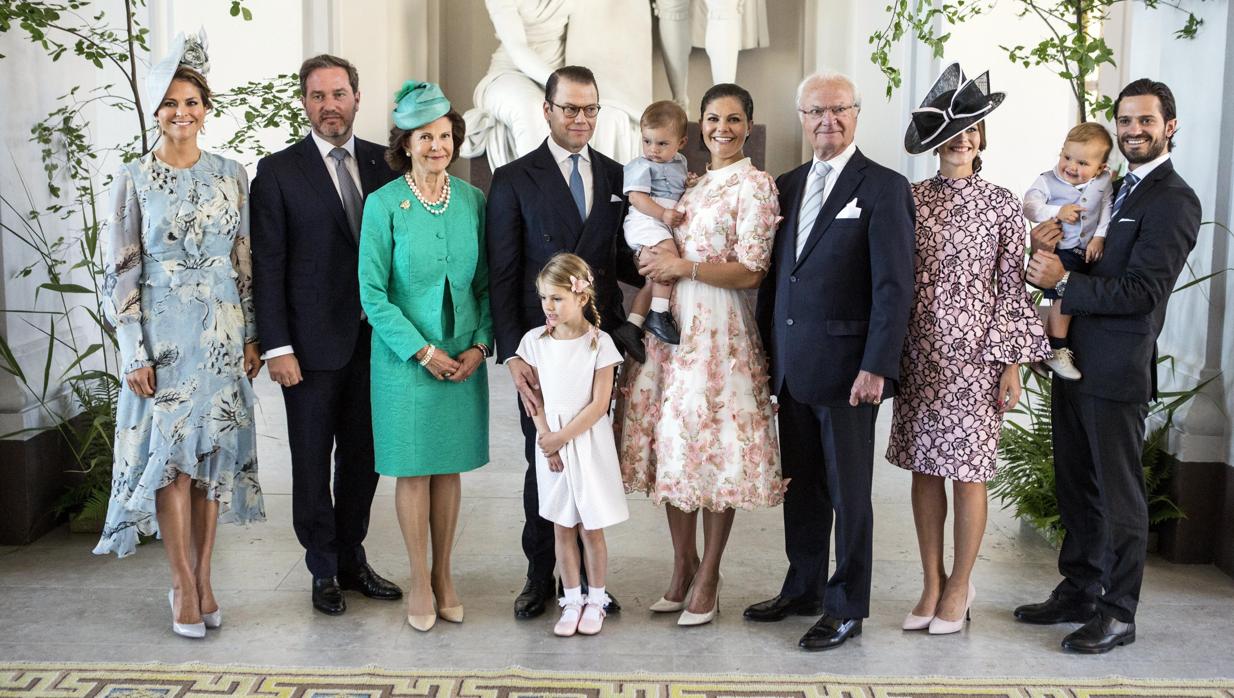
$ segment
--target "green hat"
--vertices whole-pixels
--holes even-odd
[[[393,121],[396,127],[409,131],[427,124],[449,113],[451,109],[450,103],[441,90],[439,86],[433,83],[407,80],[395,94],[395,107],[393,113]]]

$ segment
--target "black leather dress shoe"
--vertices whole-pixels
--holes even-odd
[[[1021,622],[1033,624],[1052,624],[1072,622],[1084,623],[1093,618],[1096,613],[1095,603],[1088,601],[1081,601],[1060,598],[1057,592],[1052,592],[1049,598],[1044,602],[1019,606],[1014,611],[1015,618]]]
[[[312,602],[315,609],[329,615],[340,615],[346,611],[346,604],[341,591],[334,577],[313,578],[312,589]]]
[[[756,603],[746,608],[743,614],[746,619],[762,622],[774,622],[782,620],[790,615],[800,615],[813,616],[822,613],[820,602],[802,597],[785,597],[779,595],[771,599]]]
[[[552,577],[540,580],[528,578],[522,591],[515,599],[514,608],[515,617],[519,619],[529,619],[537,617],[543,614],[549,601],[553,599],[554,585]]]
[[[1116,647],[1133,643],[1135,639],[1135,622],[1123,622],[1108,616],[1098,614],[1079,629],[1066,636],[1061,643],[1065,650],[1087,654],[1100,654],[1108,652]]]
[[[646,351],[643,342],[643,330],[627,321],[614,330],[610,335],[619,349],[639,363],[644,363],[646,359]]]
[[[344,573],[340,572],[338,576],[338,585],[342,590],[353,591],[358,591],[364,596],[372,599],[385,600],[396,600],[401,599],[403,595],[401,589],[396,585],[377,574],[367,563],[356,570]]]
[[[839,619],[824,615],[813,625],[799,641],[799,646],[808,651],[820,651],[838,647],[851,637],[859,636],[862,631],[862,619]]]
[[[673,345],[678,345],[680,341],[680,334],[674,318],[669,312],[659,311],[651,311],[646,317],[644,329],[661,341]]]

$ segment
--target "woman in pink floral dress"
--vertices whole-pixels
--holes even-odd
[[[701,132],[712,158],[707,172],[681,199],[677,207],[687,215],[674,232],[681,258],[667,258],[646,247],[640,255],[640,273],[657,281],[676,282],[672,310],[681,327],[681,343],[674,347],[647,337],[647,362],[628,365],[618,404],[619,453],[627,492],[647,492],[656,503],[664,503],[674,547],[674,569],[667,591],[651,610],[665,612],[685,609],[678,621],[681,626],[710,622],[718,606],[720,561],[736,510],[780,505],[784,491],[764,352],[754,319],[752,297],[768,268],[779,211],[773,177],[755,168],[742,151],[752,122],[753,104],[748,92],[732,83],[713,86],[702,100]],[[704,551],[700,561],[694,540],[699,509],[703,509]]]
[[[923,592],[902,626],[907,630],[928,630],[932,634],[956,633],[962,626],[976,592],[970,578],[984,532],[987,513],[986,482],[994,476],[1003,414],[1017,403],[1021,390],[1018,364],[1043,360],[1051,355],[1043,326],[1029,299],[1023,272],[1026,227],[1020,201],[1008,190],[981,179],[979,151],[986,147],[984,116],[1002,101],[1002,93],[988,94],[988,83],[964,80],[957,64],[948,69],[955,84],[928,99],[927,121],[936,113],[981,113],[939,125],[926,122],[910,129],[906,144],[910,152],[936,151],[940,160],[940,173],[911,187],[916,207],[915,299],[910,315],[887,457],[891,463],[912,471],[912,503],[924,573]],[[945,484],[951,480],[954,503],[954,560],[950,576],[945,571],[943,543],[948,507]],[[956,108],[952,98],[967,87],[975,106]]]

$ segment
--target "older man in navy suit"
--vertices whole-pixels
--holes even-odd
[[[306,564],[313,577],[311,602],[318,611],[335,616],[347,610],[341,590],[355,590],[370,598],[393,600],[401,598],[400,588],[376,574],[368,564],[363,548],[376,484],[369,389],[371,329],[361,314],[357,272],[360,225],[364,196],[398,176],[384,163],[384,147],[355,137],[351,128],[360,103],[357,69],[344,59],[322,54],[304,61],[300,71],[303,104],[313,130],[300,142],[260,160],[252,186],[251,201],[255,307],[270,378],[283,386],[292,464],[292,518],[297,537],[306,551]],[[334,459],[333,496],[331,490],[331,455]]]
[[[871,497],[875,421],[881,400],[894,394],[913,291],[914,207],[906,178],[866,158],[853,142],[861,102],[851,81],[838,73],[809,76],[798,88],[797,107],[805,136],[814,148],[813,160],[777,178],[783,220],[778,231],[770,270],[760,290],[757,309],[760,331],[771,358],[772,393],[777,394],[784,478],[791,479],[784,503],[785,545],[790,566],[778,596],[745,609],[746,619],[777,622],[788,615],[823,615],[798,643],[808,651],[832,648],[861,633],[862,619],[869,614],[873,521]],[[836,569],[828,579],[829,546],[834,518]]]
[[[536,430],[529,415],[539,408],[538,380],[534,368],[515,355],[522,334],[545,322],[534,280],[543,266],[557,252],[569,251],[583,258],[593,268],[602,328],[613,335],[620,348],[641,358],[642,349],[636,327],[633,333],[614,333],[626,320],[617,277],[642,285],[621,229],[627,205],[622,195],[623,166],[588,146],[600,108],[598,88],[592,71],[582,66],[566,66],[553,71],[546,84],[543,112],[551,134],[537,149],[495,170],[486,209],[486,237],[490,278],[490,292],[497,359],[508,367],[520,396],[520,413],[527,465],[523,495],[526,518],[521,541],[529,563],[525,587],[514,603],[517,618],[532,618],[544,613],[546,602],[553,597],[555,560],[553,524],[539,516],[535,466]],[[611,613],[620,609],[613,600],[607,609]]]

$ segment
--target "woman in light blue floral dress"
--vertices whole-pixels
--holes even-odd
[[[139,535],[159,534],[171,565],[173,629],[179,635],[199,638],[222,621],[210,584],[210,562],[217,522],[245,523],[266,518],[257,478],[251,379],[260,368],[251,292],[247,175],[239,163],[197,149],[196,138],[211,101],[204,76],[179,64],[156,110],[162,141],[154,152],[125,165],[113,183],[114,214],[104,237],[106,312],[116,331],[124,380],[118,402],[112,489],[106,523],[95,553],[133,554]]]

